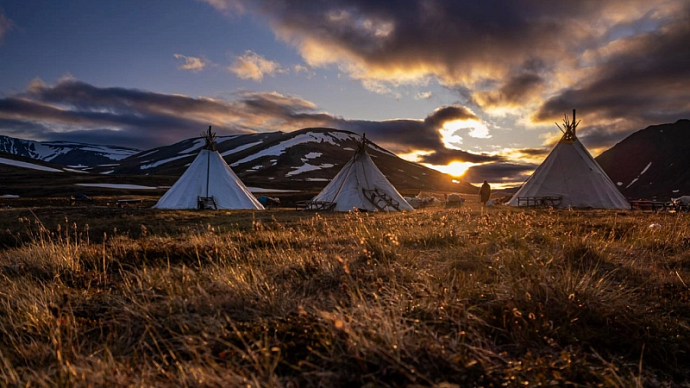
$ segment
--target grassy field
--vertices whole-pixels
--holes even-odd
[[[0,258],[0,386],[294,386],[423,386],[452,387],[553,386],[655,387],[690,386],[690,215],[636,212],[527,210],[471,205],[454,209],[433,208],[402,214],[319,214],[293,211],[239,212],[157,211],[137,208],[53,207],[0,210],[1,245]]]

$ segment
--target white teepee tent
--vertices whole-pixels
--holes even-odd
[[[357,209],[371,211],[390,211],[413,210],[412,206],[402,197],[377,167],[366,151],[366,140],[363,135],[362,142],[352,158],[323,190],[313,199],[310,208],[315,209],[328,209],[336,211],[348,211]]]
[[[579,140],[576,136],[576,128],[579,123],[575,121],[575,110],[573,110],[573,119],[571,123],[566,116],[564,122],[564,135],[547,157],[510,200],[508,204],[513,206],[532,205],[539,202],[543,197],[562,198],[553,202],[557,207],[627,209],[631,208],[629,203]]]
[[[206,140],[206,145],[180,178],[160,199],[154,207],[160,209],[196,209],[205,208],[228,209],[250,209],[263,210],[264,208],[231,169],[219,153],[215,149],[215,135],[209,126],[208,134],[202,134]]]

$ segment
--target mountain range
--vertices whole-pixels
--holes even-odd
[[[32,159],[64,165],[87,166],[117,162],[128,157],[140,152],[140,150],[122,147],[97,145],[81,143],[59,141],[43,142],[19,139],[6,136],[0,136],[0,152],[11,154]]]
[[[247,186],[284,190],[317,191],[324,187],[351,157],[361,140],[360,136],[352,132],[323,128],[308,128],[288,133],[276,132],[217,137],[216,148]],[[77,174],[80,181],[127,181],[144,179],[148,176],[159,185],[171,185],[194,159],[204,144],[203,138],[189,139],[170,145],[142,151],[118,147],[96,146],[84,144],[56,142],[43,143],[5,137],[2,144],[7,144],[1,150],[19,157],[50,162],[50,168],[60,169],[59,165],[66,165],[61,169],[68,174]],[[449,175],[403,159],[371,142],[367,142],[368,151],[378,167],[398,190],[413,193],[424,190],[440,190],[467,193],[476,193],[476,187],[464,182],[455,180]]]
[[[69,192],[71,182],[117,182],[130,184],[152,182],[162,189],[174,183],[192,161],[204,144],[203,138],[187,139],[174,144],[143,151],[129,148],[66,142],[40,142],[0,136],[0,158],[13,161],[0,165],[0,171],[21,167],[24,172],[28,165],[35,164],[31,173],[42,186],[41,195],[52,193],[38,177],[47,174],[52,182],[64,182],[60,192]],[[282,190],[317,191],[326,185],[351,157],[361,140],[360,136],[351,132],[326,128],[308,128],[292,132],[274,132],[217,137],[217,149],[247,186]],[[690,193],[690,152],[686,151],[690,143],[690,120],[680,120],[671,124],[654,125],[634,133],[597,157],[597,161],[625,196],[632,199],[644,198],[664,200]],[[465,193],[476,193],[476,187],[430,168],[405,160],[369,141],[368,151],[379,168],[400,191],[444,190]],[[15,174],[10,178],[3,177],[4,187],[15,181],[21,182],[21,174]],[[56,179],[55,171],[65,173]]]

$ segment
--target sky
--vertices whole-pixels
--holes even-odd
[[[401,156],[476,183],[487,180],[500,186],[523,182],[548,153],[561,134],[555,123],[577,108],[579,138],[595,156],[637,130],[690,117],[690,4],[687,0],[588,0],[566,1],[538,0],[157,0],[0,0],[0,135],[36,140],[61,140],[132,147],[143,150],[190,138],[211,124],[220,135],[327,127],[367,134],[369,139]]]

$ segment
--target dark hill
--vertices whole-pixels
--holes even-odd
[[[690,120],[683,119],[671,124],[654,125],[634,133],[597,157],[597,161],[626,197],[634,199],[642,198],[664,200],[682,195],[690,195]]]
[[[236,173],[247,186],[278,189],[292,189],[304,191],[320,190],[337,174],[342,166],[351,158],[361,139],[359,135],[351,132],[326,128],[308,128],[288,133],[276,132],[219,137],[217,143],[217,149]],[[398,190],[412,191],[417,190],[442,190],[475,193],[477,189],[468,183],[453,183],[451,176],[403,159],[373,143],[368,143],[367,150],[378,167]],[[172,145],[145,151],[122,160],[118,166],[93,168],[94,172],[121,174],[180,176],[194,159],[204,143],[203,139],[196,138],[182,141]]]

